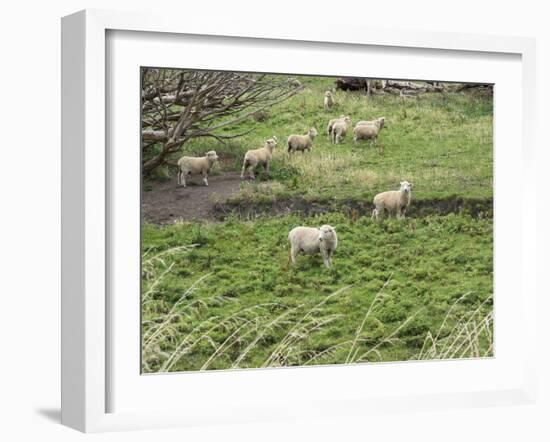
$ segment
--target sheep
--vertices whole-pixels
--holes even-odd
[[[372,213],[371,219],[375,219],[378,220],[379,214],[386,210],[389,214],[394,213],[396,214],[396,218],[404,218],[406,210],[410,204],[411,200],[411,194],[412,184],[406,181],[400,182],[400,190],[396,191],[388,191],[377,194],[373,200],[375,207]]]
[[[260,148],[247,151],[244,157],[242,170],[241,173],[241,179],[244,179],[244,173],[248,170],[250,178],[255,179],[254,170],[258,165],[263,165],[266,173],[269,173],[269,164],[272,158],[273,150],[277,145],[277,139],[274,135],[271,139],[266,140],[265,145]]]
[[[381,130],[384,126],[385,122],[385,117],[381,117],[373,120],[363,120],[359,121],[355,124],[356,128],[357,126],[368,125],[376,125],[377,123],[380,124],[380,128]]]
[[[334,144],[339,144],[344,138],[346,134],[348,129],[348,125],[351,124],[351,119],[348,117],[345,118],[338,121],[333,124],[332,129],[331,137]]]
[[[287,78],[287,83],[291,86],[295,87],[296,88],[302,87],[302,83],[297,79],[292,77],[288,77],[290,78]]]
[[[324,108],[325,110],[329,110],[334,104],[334,99],[331,91],[326,91],[324,95]]]
[[[354,142],[356,145],[359,140],[371,140],[376,146],[379,133],[384,126],[385,119],[386,118],[382,117],[372,121],[359,121],[356,125],[353,131],[354,135]]]
[[[302,151],[303,154],[305,150],[310,151],[313,145],[313,141],[318,134],[317,130],[311,127],[306,135],[290,135],[287,140],[288,152],[289,157],[293,151]]]
[[[203,182],[205,186],[208,186],[208,182],[207,177],[211,170],[214,164],[219,158],[214,150],[213,150],[206,153],[204,157],[194,157],[184,156],[179,159],[177,163],[179,169],[177,181],[178,185],[183,185],[184,189],[186,186],[186,175],[196,175],[201,174],[203,177]]]
[[[320,253],[322,255],[325,267],[330,268],[332,263],[331,260],[332,255],[336,249],[338,244],[335,228],[329,225],[324,225],[319,228],[299,226],[294,228],[289,232],[288,237],[290,244],[290,260],[294,265],[296,262],[296,258],[299,253],[310,254]]]
[[[351,125],[351,118],[348,116],[342,114],[337,118],[330,119],[327,126],[327,135],[330,139],[332,136],[332,128],[335,123],[342,120],[346,119],[347,123]]]

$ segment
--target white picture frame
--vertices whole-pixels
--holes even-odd
[[[513,226],[520,226],[517,255],[509,265],[521,265],[521,316],[520,320],[524,338],[535,337],[535,323],[537,293],[535,283],[535,193],[527,191],[536,187],[534,170],[535,46],[533,39],[408,31],[396,32],[366,28],[334,27],[329,30],[306,26],[293,26],[291,21],[271,28],[252,23],[236,28],[229,23],[197,18],[183,25],[175,18],[148,14],[87,10],[62,18],[62,423],[85,432],[260,421],[277,419],[362,414],[383,410],[389,412],[426,409],[533,403],[536,391],[535,339],[525,339],[525,348],[509,379],[505,376],[498,386],[485,389],[481,385],[452,392],[446,391],[444,377],[433,391],[400,393],[396,381],[396,391],[377,392],[376,397],[361,393],[351,397],[336,391],[324,398],[318,396],[306,406],[275,403],[271,407],[254,402],[253,396],[243,399],[231,412],[223,413],[223,400],[219,410],[197,407],[194,411],[169,404],[156,410],[113,411],[109,403],[109,394],[113,388],[110,373],[113,356],[108,336],[113,319],[108,298],[109,278],[109,245],[117,229],[110,229],[113,199],[109,192],[110,169],[106,127],[108,92],[106,73],[108,51],[107,36],[109,32],[150,32],[157,36],[209,36],[237,38],[252,41],[292,42],[349,47],[399,48],[403,51],[423,49],[441,53],[500,54],[521,57],[521,124],[517,131],[521,147],[522,187],[515,186],[520,203]],[[245,375],[258,387],[277,378],[277,382],[307,381],[313,370],[322,370],[323,376],[334,376],[334,367],[307,368],[308,376],[300,369],[284,370],[253,370],[254,375]],[[391,371],[397,377],[410,375],[412,370],[420,371],[440,363],[434,370],[451,374],[458,370],[468,370],[468,364],[449,361],[402,369],[403,364],[379,365],[373,369],[378,373]],[[205,388],[207,383],[220,385],[243,378],[243,372],[223,372],[218,374],[198,373],[195,381]],[[179,375],[162,375],[164,388],[173,388]],[[471,370],[485,370],[490,376],[491,364],[484,367],[475,366]],[[337,367],[352,374],[353,367]],[[499,118],[499,103],[495,101],[496,118]],[[194,391],[198,403],[200,389]],[[503,192],[509,189],[502,183]],[[429,66],[424,75],[429,76]]]

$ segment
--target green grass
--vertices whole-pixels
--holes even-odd
[[[181,223],[164,227],[143,225],[144,275],[143,317],[144,351],[143,370],[147,372],[357,362],[392,361],[442,357],[487,356],[492,354],[492,221],[462,215],[432,216],[419,219],[392,220],[376,223],[365,217],[354,220],[336,213],[305,219],[295,215],[248,222],[233,218],[223,223]],[[332,270],[324,268],[320,256],[300,256],[295,267],[288,265],[287,233],[292,227],[303,224],[320,225],[324,223],[335,226],[339,236],[339,245]],[[444,319],[451,308],[450,317],[444,325]],[[431,342],[437,336],[437,345]]]
[[[168,226],[143,225],[142,366],[144,372],[194,370],[492,356],[493,228],[490,209],[473,218],[467,212],[442,216],[434,209],[429,216],[374,223],[352,210],[354,201],[370,203],[377,192],[397,188],[403,179],[413,183],[413,205],[460,198],[488,208],[493,197],[492,98],[472,94],[430,93],[406,100],[390,95],[368,97],[358,92],[336,92],[337,107],[328,112],[322,106],[323,91],[333,88],[333,78],[300,78],[306,88],[302,93],[268,110],[269,116],[265,122],[247,121],[226,130],[227,135],[253,129],[253,133],[225,144],[208,137],[185,144],[183,154],[201,154],[214,148],[223,160],[213,173],[240,172],[244,153],[275,134],[279,140],[269,178],[260,173],[256,182],[245,182],[230,203],[252,206],[263,201],[300,199],[313,203],[331,203],[327,214],[307,217],[296,212],[272,217],[251,215],[249,221],[230,213],[224,222],[180,223]],[[336,226],[339,242],[332,269],[324,269],[320,256],[300,256],[295,267],[288,265],[288,230],[298,225],[319,226],[326,223]],[[354,121],[386,116],[386,125],[378,138],[384,155],[366,143],[354,147],[350,131],[342,145],[333,146],[326,135],[327,121],[341,114],[349,114]],[[311,154],[286,156],[286,138],[293,133],[305,134],[310,126],[320,131]]]
[[[429,93],[407,100],[388,94],[368,98],[361,92],[335,92],[337,106],[328,112],[322,108],[323,91],[334,86],[331,78],[307,78],[303,79],[306,90],[269,110],[269,119],[260,123],[251,119],[227,130],[228,134],[254,129],[252,133],[226,144],[210,139],[197,139],[183,147],[185,153],[201,153],[214,148],[224,160],[218,171],[240,171],[244,154],[249,149],[261,146],[266,138],[276,135],[280,143],[275,152],[270,182],[276,182],[275,196],[279,198],[302,197],[310,201],[324,200],[371,199],[379,191],[398,188],[399,182],[406,179],[414,184],[414,198],[419,199],[445,199],[458,196],[465,198],[492,198],[492,128],[493,122],[492,97],[458,93]],[[386,125],[378,139],[385,152],[380,156],[376,149],[365,142],[354,147],[351,130],[342,145],[332,145],[326,135],[326,127],[328,119],[347,113],[355,121],[386,116]],[[286,154],[286,138],[293,133],[305,134],[310,126],[319,130],[312,155],[298,154],[289,161]],[[263,199],[265,188],[258,188],[258,183],[245,183],[241,194],[236,200],[252,201]]]

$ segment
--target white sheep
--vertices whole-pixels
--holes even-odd
[[[346,117],[334,123],[332,127],[331,139],[334,144],[339,144],[345,137],[348,131],[348,127],[351,123],[351,119],[348,117]]]
[[[289,233],[288,237],[290,244],[290,259],[293,265],[296,263],[296,258],[299,253],[309,254],[310,255],[319,253],[323,256],[324,263],[327,268],[331,268],[331,259],[332,255],[336,249],[338,241],[335,229],[329,225],[324,225],[319,228],[302,226],[293,228]]]
[[[266,173],[269,173],[269,166],[273,155],[273,151],[277,144],[277,139],[274,135],[271,139],[266,140],[265,145],[260,148],[247,151],[244,158],[241,174],[241,179],[244,179],[244,172],[248,170],[250,178],[255,179],[254,170],[258,165],[263,165]]]
[[[386,118],[382,117],[372,121],[359,121],[356,125],[353,131],[354,135],[354,142],[356,145],[359,140],[370,140],[376,144],[377,144],[378,135],[384,126],[385,120]]]
[[[331,91],[326,91],[324,95],[324,108],[325,110],[329,110],[334,104],[334,99]]]
[[[177,181],[178,185],[183,185],[184,189],[186,186],[186,175],[196,175],[201,174],[203,177],[204,186],[208,186],[208,182],[207,177],[211,170],[214,164],[219,158],[215,151],[208,151],[204,157],[193,157],[185,156],[180,158],[177,163],[179,168]]]
[[[288,152],[289,156],[293,151],[302,151],[302,153],[306,150],[310,151],[313,145],[313,141],[318,134],[317,130],[311,127],[306,135],[290,135],[287,140]]]
[[[384,125],[385,121],[385,117],[381,117],[373,120],[363,120],[359,121],[355,124],[356,128],[357,126],[366,125],[373,125],[377,124],[377,122],[381,123],[381,129]]]
[[[341,115],[337,118],[330,119],[327,126],[327,136],[332,139],[332,128],[335,123],[341,120],[347,119],[346,120],[350,125],[351,123],[351,118],[345,115]]]
[[[372,213],[371,219],[375,219],[378,220],[380,214],[386,211],[390,214],[395,212],[396,218],[401,218],[405,216],[405,212],[411,201],[411,192],[412,184],[406,181],[400,182],[400,190],[396,191],[388,191],[377,194],[374,198],[373,202],[375,207]]]

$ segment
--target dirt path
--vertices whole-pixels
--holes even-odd
[[[190,178],[187,188],[176,185],[176,179],[164,182],[147,182],[148,187],[152,186],[152,190],[144,191],[142,195],[142,213],[145,220],[158,224],[167,224],[179,220],[200,220],[213,218],[215,201],[223,203],[231,196],[238,192],[241,180],[237,173],[232,172],[221,175],[208,177],[209,187],[203,185],[200,177]]]
[[[209,177],[209,187],[203,186],[200,177],[191,178],[187,188],[176,185],[176,179],[164,182],[148,182],[146,186],[151,189],[142,193],[142,213],[145,220],[157,224],[170,224],[177,220],[222,220],[230,212],[246,218],[255,217],[260,214],[272,216],[297,212],[307,215],[319,214],[334,211],[345,213],[349,216],[370,216],[373,208],[370,200],[344,200],[336,202],[313,202],[298,198],[251,203],[246,201],[242,201],[227,203],[228,198],[238,193],[240,188],[240,176],[234,172]],[[468,199],[452,197],[441,200],[414,200],[407,212],[408,216],[421,217],[432,214],[445,215],[451,213],[468,213],[474,216],[492,216],[493,204],[492,198]]]

